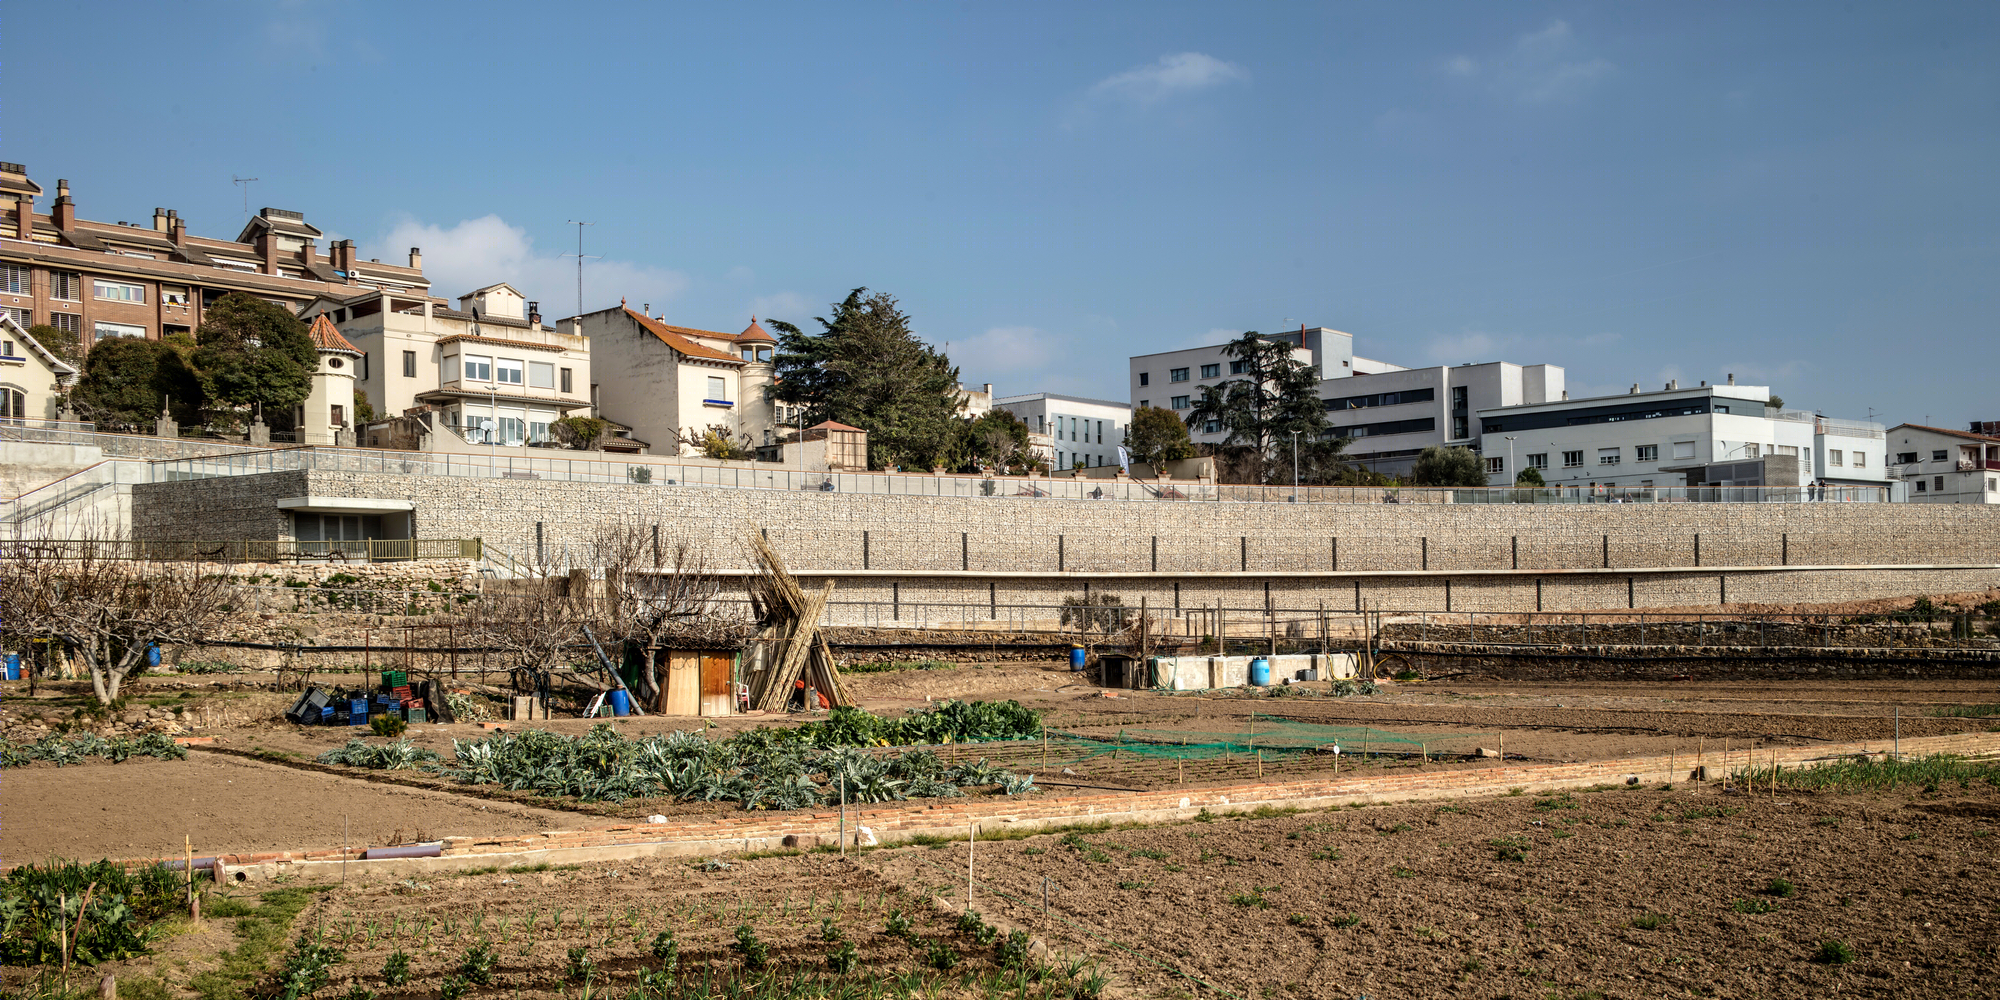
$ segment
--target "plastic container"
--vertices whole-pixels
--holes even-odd
[[[382,686],[386,689],[394,689],[407,686],[408,678],[406,671],[391,670],[381,672]]]
[[[158,644],[149,644],[147,652],[147,662],[149,667],[157,667],[161,665],[162,659],[162,655]]]
[[[408,722],[414,724],[423,723],[427,721],[427,713],[425,709],[421,708],[411,708],[408,712]]]
[[[10,652],[5,655],[5,680],[21,680],[21,655],[17,652]]]
[[[349,715],[365,720],[368,713],[369,701],[365,699],[350,699],[349,706]]]
[[[1270,682],[1270,664],[1268,658],[1259,657],[1251,660],[1249,667],[1249,683],[1253,686],[1267,686]]]
[[[615,689],[609,692],[609,703],[614,717],[627,717],[630,713],[630,700],[629,691],[622,689]]]
[[[1072,644],[1069,657],[1070,667],[1073,672],[1084,670],[1086,665],[1086,650],[1082,645]]]

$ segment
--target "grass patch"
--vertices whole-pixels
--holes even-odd
[[[285,953],[288,944],[292,922],[322,886],[292,886],[261,893],[258,905],[252,907],[239,900],[214,897],[207,911],[214,916],[234,902],[241,910],[235,929],[240,945],[224,954],[220,967],[199,973],[189,982],[189,988],[204,1000],[244,1000],[247,990],[268,971],[272,957]]]
[[[912,670],[947,670],[956,669],[957,665],[949,662],[932,659],[923,660],[888,660],[841,667],[842,673],[882,673]]]
[[[2000,789],[2000,762],[1976,761],[1954,754],[1937,754],[1920,758],[1901,760],[1847,760],[1823,762],[1809,766],[1785,769],[1777,776],[1784,787],[1807,791],[1836,792],[1886,791],[1910,785],[1932,791],[1954,782],[1968,791],[1977,783]],[[1771,767],[1739,771],[1736,778],[1756,781],[1757,787],[1767,787],[1774,775]]]
[[[1737,898],[1732,903],[1732,909],[1738,913],[1757,915],[1770,913],[1778,910],[1778,904],[1774,901],[1764,899],[1746,898]]]
[[[1853,949],[1849,945],[1837,940],[1828,940],[1822,942],[1813,960],[1822,964],[1835,965],[1845,964],[1852,961],[1855,956]]]
[[[1630,925],[1635,928],[1649,931],[1656,930],[1672,922],[1672,917],[1655,913],[1646,913],[1632,920]]]
[[[1948,706],[1933,709],[1929,714],[1934,717],[1961,718],[1987,718],[2000,716],[2000,703],[1983,704]]]
[[[1787,879],[1773,877],[1767,884],[1765,891],[1768,895],[1780,898],[1792,898],[1796,893],[1796,886]]]

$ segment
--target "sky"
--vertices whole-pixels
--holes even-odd
[[[508,280],[557,318],[577,309],[577,221],[584,221],[583,309],[629,300],[684,326],[737,332],[756,314],[805,326],[857,286],[889,292],[974,385],[1125,400],[1128,357],[1306,324],[1351,332],[1359,355],[1411,366],[1496,361],[1563,365],[1572,397],[1735,377],[1832,416],[1953,425],[2000,418],[2000,183],[2000,3],[1308,3],[664,4],[219,0],[41,3],[0,4],[0,158],[24,163],[46,189],[67,178],[83,218],[147,221],[154,206],[176,208],[198,236],[234,237],[246,207],[285,207],[386,261],[420,245],[437,295]],[[89,21],[88,48],[58,41]]]

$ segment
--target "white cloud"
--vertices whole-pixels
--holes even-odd
[[[1089,94],[1094,99],[1126,101],[1139,104],[1151,104],[1174,96],[1203,90],[1248,78],[1248,72],[1240,67],[1199,52],[1185,52],[1161,56],[1156,63],[1136,67],[1103,79],[1090,87]]]
[[[1557,19],[1539,30],[1520,36],[1509,49],[1484,59],[1461,55],[1448,58],[1442,62],[1443,73],[1460,78],[1481,81],[1494,92],[1525,104],[1569,103],[1580,98],[1616,67],[1608,60],[1581,52],[1581,46],[1569,23]]]
[[[1498,353],[1507,341],[1485,332],[1472,330],[1467,330],[1459,333],[1433,337],[1426,345],[1426,354],[1433,362],[1444,365],[1456,365],[1470,363],[1481,363],[1499,360]]]
[[[1059,346],[1054,336],[1033,326],[1003,326],[991,328],[965,339],[950,342],[947,353],[968,384],[1005,381],[997,377],[1042,369],[1055,359]]]
[[[575,308],[576,260],[538,251],[524,229],[510,225],[494,214],[444,227],[408,218],[396,225],[378,243],[388,248],[377,255],[386,260],[400,259],[410,246],[423,248],[425,275],[431,279],[433,294],[451,299],[480,287],[502,281],[512,284],[527,298],[542,302],[545,317],[569,316]],[[689,287],[688,277],[674,270],[618,261],[593,260],[584,262],[584,309],[602,308],[615,298],[625,298],[635,306],[651,302],[655,313]]]

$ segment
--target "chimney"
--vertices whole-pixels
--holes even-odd
[[[1727,377],[1729,385],[1735,385],[1735,377],[1733,373],[1729,373]]]
[[[421,270],[422,266],[422,255],[420,247],[413,247],[409,249],[408,260],[408,267],[412,269]]]
[[[18,196],[16,203],[16,216],[14,228],[17,238],[23,241],[33,241],[33,200],[32,195],[23,193]]]
[[[1629,391],[1629,394],[1637,394],[1641,391],[1638,383],[1633,383]]]
[[[177,215],[177,210],[169,210],[168,217],[168,233],[170,241],[178,245],[184,244],[186,237],[186,229],[184,220]]]
[[[983,386],[983,392],[990,397],[993,390],[993,383],[985,383]]]
[[[539,301],[529,301],[527,304],[527,317],[529,324],[533,327],[539,328],[542,318],[539,309]]]
[[[1563,389],[1561,395],[1561,399],[1565,401],[1569,399],[1568,394],[1566,389]]]
[[[1671,379],[1665,385],[1665,389],[1669,391],[1678,390],[1678,384],[1677,379]]]
[[[303,241],[299,251],[299,260],[302,265],[309,266],[313,263],[317,254],[317,249],[314,241],[308,239]]]
[[[168,221],[168,216],[165,209],[161,207],[156,207],[153,214],[153,227],[156,231],[164,233],[168,231],[169,226]]]
[[[1700,387],[1707,387],[1708,385],[1705,379],[1700,381]]]
[[[70,195],[67,179],[58,179],[57,197],[52,210],[53,224],[60,230],[74,229],[75,224],[75,207]]]

